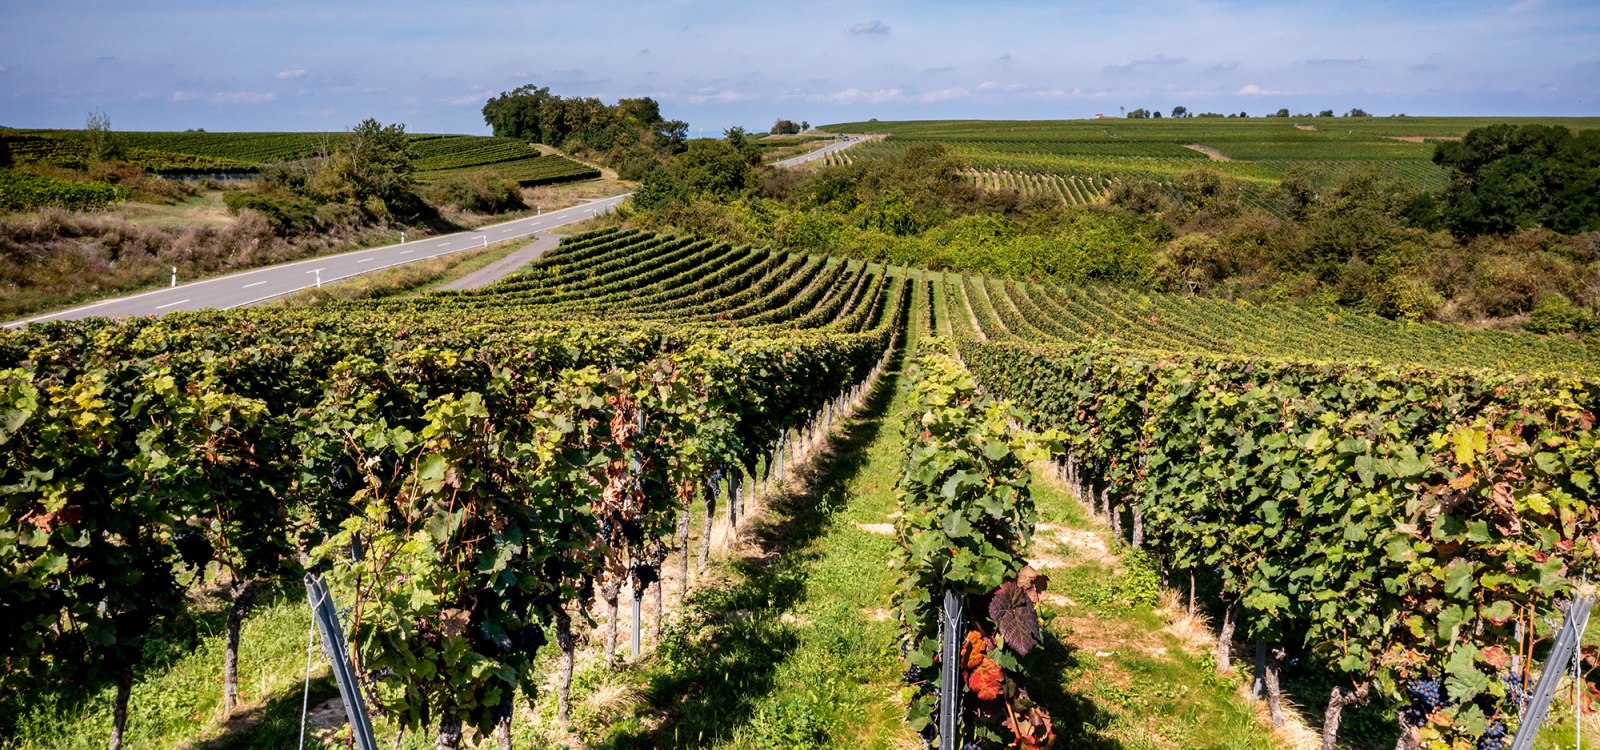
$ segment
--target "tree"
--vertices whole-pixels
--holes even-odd
[[[1171,118],[1182,118],[1188,116],[1188,111],[1186,107],[1180,105],[1173,108],[1171,112]]]
[[[413,150],[403,124],[396,123],[385,126],[373,118],[368,118],[352,129],[348,137],[323,162],[311,179],[310,187],[313,192],[327,200],[360,206],[379,218],[387,218],[397,209],[413,202]]]
[[[1471,131],[1460,141],[1437,144],[1433,161],[1446,169],[1450,180],[1444,192],[1443,222],[1459,235],[1508,234],[1519,228],[1541,226],[1558,232],[1575,233],[1600,228],[1600,133],[1592,131],[1573,132],[1561,126],[1499,124]]]
[[[802,131],[807,131],[811,129],[811,127],[808,121],[801,121],[800,127]]]
[[[1160,119],[1163,117],[1162,112],[1158,110],[1154,110],[1151,114],[1152,119]]]
[[[1283,118],[1287,118],[1291,115],[1287,108],[1281,108],[1272,116]]]
[[[529,84],[510,91],[488,100],[482,109],[483,117],[495,136],[516,138],[534,142],[544,142],[540,124],[540,113],[544,105],[553,98],[546,87],[539,88]]]
[[[798,134],[802,129],[800,125],[788,119],[778,119],[774,124],[770,130],[770,134],[785,135],[791,135]]]
[[[1371,115],[1361,108],[1353,108],[1345,115],[1348,117],[1370,117]]]
[[[674,203],[686,203],[696,198],[726,201],[738,197],[757,182],[755,173],[749,160],[736,143],[744,143],[743,128],[730,128],[724,140],[696,140],[689,143],[686,152],[673,158],[665,165],[647,175],[632,200],[635,206],[644,210],[661,208]]]
[[[89,113],[85,125],[85,135],[94,158],[102,161],[118,158],[122,155],[122,148],[120,140],[112,131],[109,116],[103,112],[97,110]]]
[[[1143,108],[1139,108],[1131,111],[1126,114],[1126,119],[1147,119],[1150,115],[1149,111]]]
[[[1331,117],[1335,116],[1334,111],[1330,109],[1326,109],[1319,112],[1317,116],[1320,117]]]
[[[750,138],[747,131],[741,126],[734,126],[724,130],[724,140],[736,149],[752,165],[759,164],[761,160],[760,150]]]

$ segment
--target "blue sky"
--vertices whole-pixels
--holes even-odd
[[[861,2],[556,2],[463,0],[452,3],[281,0],[253,3],[184,0],[105,2],[0,0],[0,124],[24,127],[81,127],[89,110],[103,110],[119,130],[341,130],[370,115],[421,132],[486,133],[479,111],[485,98],[525,83],[545,84],[561,95],[656,97],[666,113],[710,134],[735,123],[765,129],[777,116],[820,123],[867,119],[964,118],[1078,118],[1138,107],[1264,113],[1286,106],[1295,112],[1360,107],[1377,114],[1600,115],[1600,1],[1508,0],[1500,2],[1249,2],[1131,1]]]

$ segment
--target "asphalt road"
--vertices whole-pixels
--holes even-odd
[[[33,322],[80,319],[93,316],[110,317],[157,315],[179,310],[230,309],[249,305],[357,275],[511,239],[533,236],[540,232],[584,220],[608,212],[632,194],[628,193],[534,216],[458,233],[424,238],[400,244],[330,255],[211,278],[102,301],[4,324],[8,329]],[[773,166],[790,167],[812,161],[860,142],[847,139],[807,154],[779,162]]]
[[[824,158],[828,155],[862,142],[862,138],[851,136],[849,140],[841,140],[825,147],[799,156],[774,163],[773,166],[780,167],[791,167]]]

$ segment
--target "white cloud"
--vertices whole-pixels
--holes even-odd
[[[477,91],[469,92],[458,97],[436,100],[442,103],[451,106],[481,105],[487,100],[496,96],[496,92],[486,88]]]
[[[906,101],[908,97],[902,88],[887,88],[868,90],[854,87],[842,90],[809,97],[815,101],[823,101],[841,104],[849,104],[865,102],[877,104],[889,102]]]
[[[277,99],[278,95],[274,92],[262,92],[242,91],[240,92],[219,92],[210,97],[213,102],[223,104],[261,104],[271,102]]]
[[[171,96],[171,101],[176,102],[181,102],[188,101],[200,98],[202,95],[198,92],[183,90],[173,92]]]
[[[1247,84],[1239,89],[1235,94],[1241,96],[1267,96],[1284,95],[1285,92],[1275,90],[1265,89],[1255,84]]]
[[[275,74],[275,78],[282,80],[294,80],[305,76],[308,72],[304,69],[292,69],[279,72]]]
[[[1155,55],[1147,57],[1125,61],[1121,63],[1107,66],[1102,71],[1109,73],[1126,72],[1143,67],[1165,67],[1179,65],[1187,62],[1187,58],[1181,57],[1168,57],[1164,55]]]
[[[978,90],[987,92],[998,91],[1015,91],[1024,87],[1020,84],[1010,83],[1004,84],[994,81],[985,81],[977,85]]]
[[[1322,58],[1302,60],[1303,64],[1317,66],[1334,66],[1361,65],[1366,63],[1367,59],[1363,56],[1353,56],[1355,57],[1335,58]]]
[[[966,97],[970,94],[969,90],[963,87],[952,87],[933,91],[925,92],[917,96],[919,101],[931,103]]]
[[[729,103],[754,100],[754,96],[727,89],[704,89],[685,98],[690,104],[702,104],[710,102]]]
[[[1507,8],[1505,12],[1508,15],[1513,15],[1520,14],[1539,7],[1544,4],[1542,0],[1519,0]]]
[[[886,35],[890,33],[890,27],[875,19],[868,21],[856,24],[850,27],[849,32],[855,35]]]
[[[335,94],[341,95],[356,94],[378,94],[387,92],[389,88],[382,86],[347,86],[336,86],[331,90]],[[493,96],[492,92],[489,96]]]

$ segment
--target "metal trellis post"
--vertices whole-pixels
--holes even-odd
[[[320,632],[324,653],[329,658],[352,733],[355,746],[360,750],[377,750],[372,724],[366,710],[358,678],[348,659],[348,647],[340,625],[336,608],[324,580],[313,574],[306,574],[305,583],[315,622]]]

